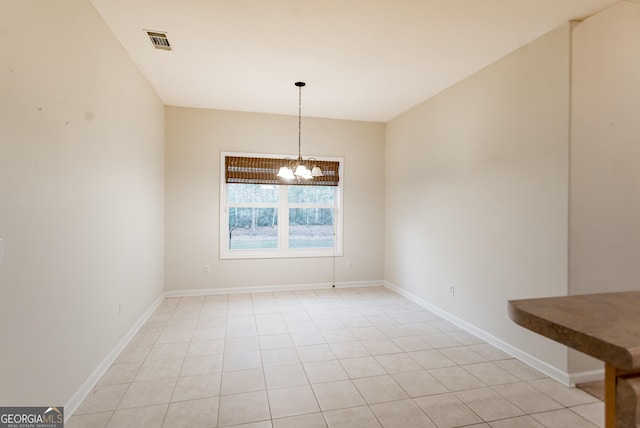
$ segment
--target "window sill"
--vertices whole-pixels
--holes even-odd
[[[310,249],[308,250],[301,250],[285,252],[267,251],[228,251],[221,252],[220,257],[221,260],[232,259],[284,259],[307,258],[336,257],[342,257],[342,250],[326,249],[328,250]]]

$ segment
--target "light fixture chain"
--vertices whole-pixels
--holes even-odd
[[[302,158],[301,155],[301,94],[302,86],[298,86],[299,90],[299,119],[298,123],[299,127],[299,139],[298,137],[299,142],[298,147],[299,145],[299,154],[298,158],[300,162]]]

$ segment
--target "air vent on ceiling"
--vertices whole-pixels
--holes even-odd
[[[168,50],[172,50],[170,43],[167,37],[166,33],[151,31],[145,30],[145,31],[149,38],[153,46],[157,49]]]

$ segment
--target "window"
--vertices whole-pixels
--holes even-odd
[[[320,159],[313,162],[323,170],[324,176],[314,178],[315,181],[284,182],[275,176],[284,158],[223,153],[221,157],[220,228],[220,258],[260,258],[338,256],[342,253],[341,181],[340,174],[342,163],[340,159]]]

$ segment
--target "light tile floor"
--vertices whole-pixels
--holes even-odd
[[[69,420],[68,428],[108,428],[125,427],[148,428],[202,428],[225,427],[265,428],[468,427],[516,428],[521,427],[603,427],[604,403],[580,390],[565,387],[488,344],[384,287],[359,288],[175,298],[166,298]]]

